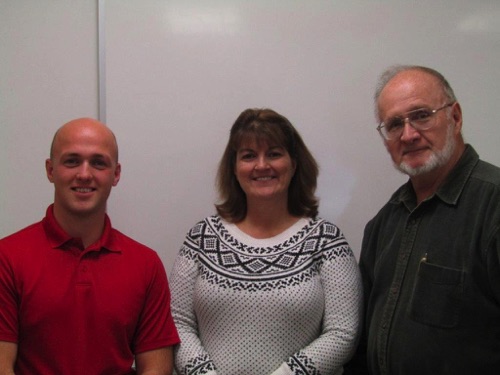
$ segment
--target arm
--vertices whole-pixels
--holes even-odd
[[[177,331],[175,327],[171,313],[170,295],[170,291],[164,267],[160,259],[155,254],[155,257],[148,267],[148,271],[150,279],[142,311],[135,334],[135,340],[133,343],[137,374],[144,375],[171,375],[173,370],[173,346],[179,343]]]
[[[135,356],[136,368],[137,375],[171,375],[173,368],[173,348],[171,346],[139,353]]]
[[[499,307],[500,305],[500,225],[498,225],[492,236],[487,246],[487,267],[491,289],[494,297]]]
[[[361,280],[357,263],[351,250],[342,235],[337,228],[338,234],[325,243],[323,251],[323,259],[320,271],[320,276],[325,298],[322,331],[319,336],[306,347],[297,352],[284,363],[271,375],[281,375],[294,374],[291,368],[301,366],[311,367],[322,374],[336,374],[342,372],[342,368],[352,355],[358,342],[362,308],[362,293]]]
[[[216,375],[214,364],[203,346],[199,337],[198,322],[194,308],[195,301],[193,299],[195,286],[198,275],[198,265],[196,255],[192,248],[199,245],[188,236],[184,242],[189,242],[189,246],[183,245],[179,254],[175,262],[171,276],[172,300],[172,312],[177,329],[182,343],[175,348],[175,368],[179,375],[184,375],[188,373],[189,369],[195,366],[204,369],[206,375]]]
[[[17,355],[17,344],[12,342],[0,341],[0,375],[14,375],[14,366]]]
[[[367,336],[368,327],[366,324],[366,313],[371,292],[373,276],[373,269],[375,262],[374,257],[377,251],[370,244],[375,241],[371,239],[371,222],[365,228],[359,265],[363,284],[364,298],[364,304],[365,312],[363,316],[362,333],[358,347],[353,357],[350,361],[344,368],[344,375],[360,375],[368,374],[367,359],[367,351],[368,341]]]
[[[0,331],[3,335],[0,339],[0,375],[13,375],[15,362],[17,357],[18,346],[16,342],[18,333],[18,318],[17,295],[12,268],[0,244]]]

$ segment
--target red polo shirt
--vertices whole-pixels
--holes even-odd
[[[176,344],[180,341],[171,316],[169,289],[166,274],[160,259],[154,251],[113,229],[107,216],[103,235],[99,241],[84,250],[80,240],[69,237],[57,223],[49,206],[46,216],[42,221],[0,240],[0,341],[17,342],[18,352],[15,370],[17,375],[31,374],[116,375],[130,373],[134,354]]]

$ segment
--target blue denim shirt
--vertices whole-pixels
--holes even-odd
[[[406,375],[441,374],[500,374],[500,169],[481,160],[471,145],[467,147],[459,162],[438,191],[419,205],[410,181],[394,192],[390,200],[366,226],[363,241],[360,264],[365,290],[365,342],[360,345],[359,351],[366,351],[366,364],[370,374],[402,374]],[[367,373],[358,369],[355,373]]]

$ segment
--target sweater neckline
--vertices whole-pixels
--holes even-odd
[[[238,228],[236,224],[227,221],[221,218],[221,221],[228,233],[240,242],[253,247],[265,247],[274,246],[282,243],[286,241],[295,234],[309,222],[309,218],[301,218],[289,227],[280,233],[275,236],[267,238],[261,239],[255,238],[247,234]]]

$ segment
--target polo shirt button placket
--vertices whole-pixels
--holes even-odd
[[[78,284],[82,285],[89,285],[90,283],[90,276],[91,278],[89,265],[86,259],[81,257],[80,262],[80,263],[78,267]]]

